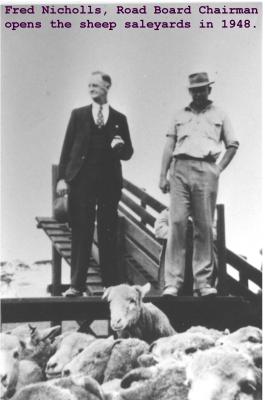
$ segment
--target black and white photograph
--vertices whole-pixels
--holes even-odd
[[[242,2],[119,2],[115,3],[25,2],[1,2],[1,192],[0,287],[1,309],[0,356],[1,400],[262,400],[262,281],[263,258],[262,237],[262,82],[263,2]]]

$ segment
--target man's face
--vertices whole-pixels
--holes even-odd
[[[209,86],[205,86],[201,87],[189,89],[190,94],[191,94],[194,105],[199,106],[199,107],[204,105],[207,103],[208,97],[211,91],[211,87]]]
[[[89,88],[89,92],[91,97],[95,102],[102,103],[106,102],[107,96],[108,91],[109,87],[108,83],[103,80],[100,74],[93,74],[95,75],[91,75],[91,76],[88,87]]]

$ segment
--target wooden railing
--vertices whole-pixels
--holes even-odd
[[[143,276],[150,279],[153,284],[154,289],[157,288],[158,272],[159,261],[162,248],[162,242],[155,237],[153,228],[156,219],[158,215],[166,206],[141,189],[124,178],[124,187],[121,201],[119,207],[120,214],[125,217],[124,226],[125,254],[126,252],[125,262],[128,277],[132,282],[136,280],[140,282],[144,280]],[[217,218],[217,235],[215,245],[217,255],[218,271],[218,292],[222,295],[238,295],[243,296],[250,300],[259,300],[260,298],[262,283],[262,273],[256,268],[241,257],[226,248],[225,235],[225,225],[224,204],[218,204],[216,208]],[[186,264],[185,293],[190,294],[192,287],[192,274],[191,270],[192,254],[192,224],[190,223],[187,236],[187,255]],[[227,264],[239,272],[239,279],[237,280],[228,273],[227,269]],[[255,284],[257,288],[257,294],[251,288],[251,284]]]
[[[159,266],[161,251],[165,249],[165,244],[157,239],[154,234],[154,223],[159,213],[166,207],[140,188],[124,179],[124,187],[121,201],[119,205],[119,267],[123,279],[133,284],[151,282],[152,290],[147,301],[151,301],[166,313],[177,330],[182,331],[193,325],[203,325],[220,329],[228,328],[233,330],[246,325],[254,325],[261,326],[261,289],[262,283],[261,272],[251,265],[241,257],[226,248],[225,241],[225,227],[224,208],[222,204],[217,205],[217,238],[215,243],[218,263],[219,293],[224,296],[209,301],[203,298],[195,298],[190,295],[192,291],[192,244],[193,240],[192,223],[188,226],[185,289],[186,296],[171,299],[160,298]],[[43,321],[60,321],[70,319],[80,320],[89,318],[89,324],[96,319],[106,319],[109,315],[108,306],[100,298],[101,289],[96,288],[91,297],[73,299],[58,297],[62,292],[61,277],[61,259],[64,258],[69,264],[71,260],[70,238],[71,234],[69,227],[60,224],[53,218],[44,218],[38,217],[38,226],[43,229],[52,242],[53,255],[51,292],[54,297],[26,299],[2,299],[2,322]],[[99,277],[99,267],[95,265],[88,271],[91,276],[91,289]],[[93,250],[94,263],[98,262],[97,235],[95,231]],[[57,166],[53,166],[53,199],[55,195],[55,188],[57,177]],[[238,272],[238,279],[229,274],[227,266]],[[252,285],[256,285],[257,293],[252,290]]]

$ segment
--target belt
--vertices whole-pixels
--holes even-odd
[[[215,163],[216,161],[214,157],[210,156],[202,157],[204,158],[195,157],[188,155],[184,154],[180,154],[180,155],[173,156],[176,158],[174,159],[188,160],[203,161],[211,163]]]

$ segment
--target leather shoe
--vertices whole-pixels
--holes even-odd
[[[167,287],[163,290],[162,295],[163,297],[166,296],[176,297],[179,296],[179,291],[176,287],[172,286],[169,286]]]
[[[195,290],[194,291],[194,297],[202,297],[213,296],[217,296],[217,290],[213,287],[208,286]]]
[[[65,297],[79,297],[83,296],[83,292],[74,288],[75,287],[69,287],[70,288],[65,291],[65,293],[64,291],[62,295]]]

